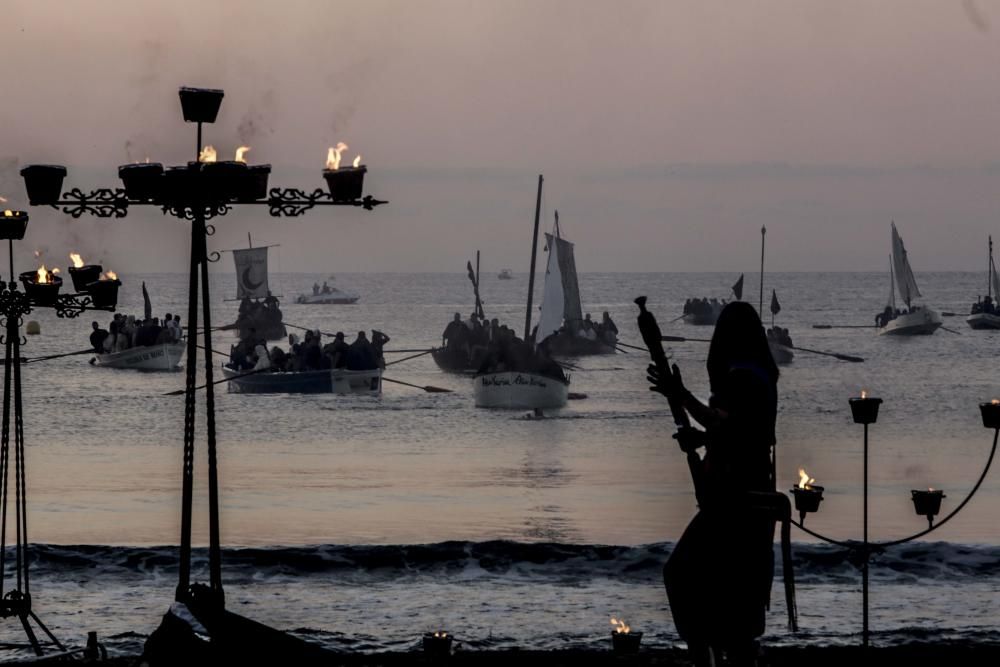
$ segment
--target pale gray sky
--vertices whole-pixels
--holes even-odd
[[[249,228],[261,242],[282,242],[282,267],[311,271],[459,271],[478,247],[486,267],[527,268],[536,173],[546,173],[546,211],[559,208],[583,271],[753,269],[760,227],[767,223],[771,270],[879,269],[889,249],[889,220],[896,219],[917,271],[981,267],[985,235],[1000,228],[1000,3],[978,0],[554,2],[475,1],[311,2],[300,0],[100,1],[4,0],[0,64],[5,100],[0,106],[2,191],[15,204],[25,203],[14,163],[57,162],[72,166],[67,185],[117,184],[116,165],[146,157],[173,164],[191,157],[194,131],[179,120],[178,85],[224,87],[223,112],[206,137],[224,154],[248,142],[250,161],[274,163],[273,184],[317,186],[327,145],[343,140],[366,158],[371,192],[393,203],[374,213],[325,210],[293,223],[234,213],[219,224],[218,246],[240,244]],[[71,245],[125,269],[185,270],[185,225],[147,212],[118,222],[67,221],[63,215],[35,210],[28,243],[64,256]]]

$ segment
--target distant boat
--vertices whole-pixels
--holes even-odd
[[[174,371],[180,369],[180,363],[186,346],[183,342],[158,344],[149,346],[139,346],[116,352],[96,354],[92,361],[92,365],[99,367],[148,371]]]
[[[343,369],[311,370],[305,371],[265,371],[249,374],[251,371],[237,371],[224,363],[222,370],[224,377],[229,380],[228,384],[230,393],[320,393],[377,395],[381,393],[382,370],[378,368],[370,370],[354,371]]]
[[[271,246],[251,247],[244,249],[236,249],[232,250],[236,272],[237,282],[236,300],[241,302],[239,314],[234,326],[240,340],[244,340],[254,333],[256,337],[268,340],[281,340],[287,336],[277,298],[271,294],[268,281],[268,251]]]
[[[358,294],[341,290],[334,286],[330,285],[325,280],[323,286],[314,285],[312,293],[304,293],[297,296],[295,303],[309,305],[343,305],[356,303],[360,298]],[[331,274],[329,278],[329,282],[333,282],[334,278]]]
[[[558,215],[556,211],[553,233],[545,235],[548,254],[540,317],[536,335],[554,356],[578,356],[616,353],[617,334],[610,332],[608,337],[598,331],[596,321],[589,324],[584,320],[574,254],[574,245],[561,237]]]
[[[890,293],[887,306],[876,318],[879,335],[931,335],[942,325],[941,315],[929,307],[912,304],[914,299],[922,296],[917,286],[904,244],[893,222],[891,226],[892,252],[890,263]],[[901,310],[896,307],[896,288],[907,309]]]
[[[513,279],[512,271],[507,268],[500,270],[498,275],[498,279],[503,280],[509,280]]]
[[[996,299],[1000,299],[1000,280],[994,263],[992,251],[992,238],[989,236],[989,254],[987,284],[987,296],[972,305],[971,314],[965,320],[972,329],[1000,329],[1000,309],[997,308]]]

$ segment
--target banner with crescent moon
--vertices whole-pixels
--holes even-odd
[[[267,263],[268,247],[241,249],[232,250],[236,269],[237,281],[237,298],[241,299],[245,297],[254,298],[265,298],[268,294],[268,274]]]

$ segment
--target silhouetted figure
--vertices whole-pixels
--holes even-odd
[[[100,353],[104,353],[104,341],[109,335],[109,331],[99,328],[99,323],[93,320],[92,325],[93,330],[90,336],[90,342],[95,352]]]
[[[725,652],[729,665],[753,665],[757,656],[756,639],[763,634],[774,569],[773,547],[774,521],[750,508],[748,493],[775,491],[771,454],[775,441],[778,372],[757,313],[747,302],[728,303],[718,318],[706,363],[712,392],[708,407],[690,395],[677,372],[673,378],[661,379],[654,365],[649,372],[655,390],[667,396],[678,396],[691,417],[705,428],[704,433],[693,428],[680,431],[677,436],[684,451],[704,444],[707,452],[697,471],[700,507],[664,567],[664,582],[678,633],[687,642],[697,665],[707,664],[710,647],[717,658]]]
[[[372,370],[378,367],[375,350],[368,340],[365,331],[360,331],[357,338],[348,348],[346,359],[346,368],[349,370]]]

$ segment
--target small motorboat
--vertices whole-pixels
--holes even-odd
[[[175,371],[180,369],[180,364],[186,345],[182,342],[144,346],[137,346],[118,352],[96,354],[90,362],[94,366],[121,369],[125,369],[149,371]]]
[[[232,368],[227,364],[223,364],[222,369],[223,374],[228,383],[230,393],[320,393],[381,395],[382,369],[378,368],[370,370],[356,371],[341,369],[302,371],[239,371]]]
[[[513,278],[512,272],[509,268],[505,268],[500,271],[498,275],[498,279],[503,280],[512,280]]]
[[[335,287],[328,287],[330,291],[310,294],[301,294],[296,297],[295,303],[309,305],[339,305],[354,304],[360,299],[360,295],[353,293],[343,291]]]

